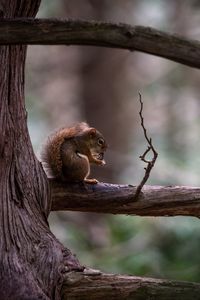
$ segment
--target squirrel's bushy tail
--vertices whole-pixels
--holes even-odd
[[[89,128],[88,124],[84,122],[75,125],[71,127],[65,127],[58,130],[50,135],[47,140],[46,144],[45,144],[41,153],[41,158],[43,166],[48,177],[61,178],[62,176],[62,169],[63,165],[61,157],[61,147],[64,141],[73,137],[79,132],[81,133],[82,132],[88,128]]]

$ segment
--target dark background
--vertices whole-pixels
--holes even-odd
[[[149,55],[125,50],[107,49],[95,47],[61,46],[29,46],[26,68],[26,99],[29,116],[29,127],[32,141],[38,157],[46,137],[55,129],[79,121],[85,121],[101,130],[110,145],[106,155],[107,166],[93,170],[93,175],[105,182],[138,184],[142,177],[144,166],[137,157],[144,152],[146,145],[142,130],[140,126],[138,92],[143,95],[145,124],[160,156],[147,184],[158,185],[184,185],[199,186],[200,178],[200,157],[199,153],[200,145],[199,137],[200,133],[200,78],[199,71],[170,61]],[[162,218],[115,216],[64,212],[60,213],[51,213],[50,224],[52,230],[61,241],[77,254],[83,264],[109,272],[121,273],[197,281],[200,280],[200,258],[199,254],[200,242],[200,222],[197,218],[185,217]],[[43,0],[38,17],[77,18],[128,23],[132,25],[145,25],[194,39],[200,39],[200,1],[173,1],[95,0],[87,1]]]

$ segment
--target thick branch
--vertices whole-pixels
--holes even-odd
[[[0,44],[23,44],[58,45],[62,44],[67,45],[90,45],[124,49],[140,51],[162,57],[196,68],[200,68],[200,42],[198,41],[186,39],[173,34],[169,34],[149,27],[137,26],[132,26],[125,24],[119,24],[88,21],[72,20],[65,20],[39,19],[35,20],[31,19],[2,19],[0,22]]]
[[[62,292],[63,296],[62,300],[68,299],[72,300],[85,299],[95,300],[99,299],[132,300],[144,300],[148,299],[169,300],[175,299],[178,300],[199,299],[200,284],[197,283],[172,281],[157,279],[128,276],[105,274],[94,276],[86,276],[79,274],[71,273],[68,279],[63,286]]]
[[[65,210],[102,213],[121,214],[148,216],[175,216],[180,215],[200,217],[200,188],[192,187],[180,186],[144,186],[142,191],[138,197],[137,202],[134,199],[136,187],[128,185],[117,185],[100,183],[96,185],[92,185],[64,184],[51,180],[53,202],[52,206],[52,210]]]

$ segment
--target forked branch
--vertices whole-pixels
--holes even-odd
[[[147,164],[147,167],[144,168],[145,172],[144,176],[142,180],[138,186],[137,186],[134,199],[137,199],[143,187],[147,181],[150,175],[152,169],[156,161],[158,154],[154,147],[152,143],[152,139],[148,137],[146,127],[145,129],[143,114],[143,104],[141,95],[139,92],[140,109],[139,114],[140,116],[141,124],[144,134],[144,136],[148,144],[148,147],[140,157],[140,158],[143,162]],[[153,156],[151,160],[146,159],[147,155],[151,150],[153,154]]]

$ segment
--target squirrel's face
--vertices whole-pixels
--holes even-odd
[[[86,133],[88,138],[87,139],[88,148],[89,148],[92,155],[98,162],[99,160],[99,164],[105,164],[104,157],[104,152],[105,152],[107,148],[107,144],[102,134],[94,128],[88,128],[87,133]]]

